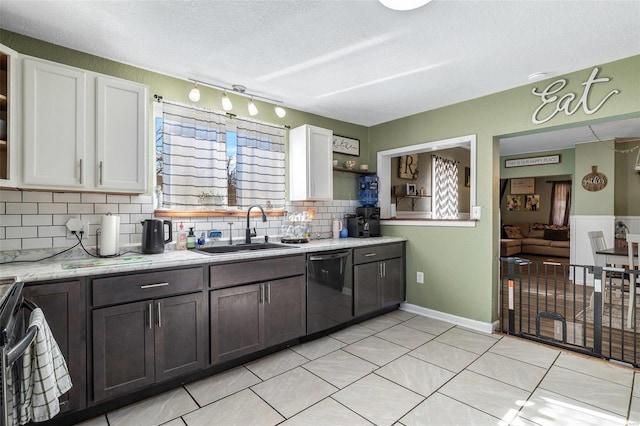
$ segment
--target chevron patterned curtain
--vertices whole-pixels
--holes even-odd
[[[458,162],[434,155],[432,158],[432,183],[433,209],[432,214],[434,219],[458,219]]]

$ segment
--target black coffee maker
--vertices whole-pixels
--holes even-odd
[[[381,235],[380,230],[380,207],[357,207],[355,215],[349,215],[345,216],[347,222],[348,236],[351,237],[376,237]]]

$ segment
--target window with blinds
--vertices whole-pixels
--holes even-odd
[[[245,208],[253,204],[259,204],[265,207],[276,208],[285,207],[285,127],[239,118],[233,119],[222,113],[163,101],[162,112],[156,119],[156,163],[157,181],[163,193],[163,208],[190,209],[207,207],[212,205]]]

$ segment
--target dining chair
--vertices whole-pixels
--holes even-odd
[[[628,260],[629,264],[628,266],[629,270],[633,270],[638,269],[640,265],[637,264],[635,253],[640,254],[640,234],[626,234],[626,238],[628,250]],[[634,324],[635,311],[634,307],[637,304],[633,303],[636,296],[636,284],[640,284],[640,282],[636,283],[636,274],[629,274],[629,282],[630,294],[629,303],[627,324],[631,326]],[[639,248],[637,250],[634,254],[634,244]]]
[[[601,231],[589,231],[588,235],[591,245],[593,256],[593,260],[595,265],[602,266],[607,266],[599,263],[600,256],[595,252],[606,249],[606,244],[603,232]]]

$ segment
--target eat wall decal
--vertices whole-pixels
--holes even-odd
[[[614,89],[601,99],[599,103],[592,108],[589,105],[589,96],[592,88],[595,84],[608,82],[612,79],[604,77],[596,78],[600,68],[595,67],[592,71],[587,81],[581,84],[584,88],[581,96],[576,103],[572,105],[577,96],[577,93],[569,92],[559,97],[557,94],[567,85],[567,79],[560,79],[551,83],[540,92],[535,86],[532,90],[532,94],[541,98],[541,104],[534,111],[531,118],[534,124],[542,124],[554,118],[558,113],[563,112],[568,116],[573,115],[581,106],[585,114],[590,115],[598,111],[612,96],[620,93],[620,90]],[[546,112],[542,111],[546,108]]]

